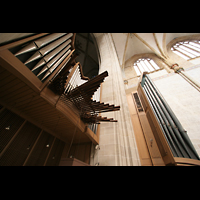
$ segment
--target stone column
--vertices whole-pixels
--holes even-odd
[[[196,89],[199,91],[200,91],[200,84],[194,79],[185,72],[183,67],[180,67],[178,63],[176,63],[171,59],[163,59],[163,61],[167,64],[169,68],[174,70],[174,72],[178,74],[183,78],[189,83]]]
[[[99,50],[100,53],[101,61],[99,73],[107,70],[109,75],[105,80],[102,86],[102,94],[101,101],[105,103],[113,104],[117,106],[120,105],[120,111],[102,113],[102,116],[111,117],[119,121],[117,122],[102,122],[100,126],[100,132],[99,141],[100,149],[94,150],[94,157],[91,164],[95,163],[99,163],[100,166],[134,166],[141,165],[140,162],[134,132],[132,125],[129,111],[127,102],[123,79],[119,62],[118,61],[112,38],[110,33],[106,33],[102,34],[93,34],[95,35]]]
[[[173,69],[175,73],[177,73],[189,83],[196,89],[200,92],[200,84],[188,74],[183,70],[185,69],[181,67],[176,63],[172,65],[171,68],[172,69]]]

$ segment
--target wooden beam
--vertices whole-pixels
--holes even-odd
[[[38,38],[46,35],[50,33],[42,33],[32,36],[29,37],[15,42],[5,45],[0,47],[0,51],[7,49],[9,49],[22,44],[27,42]]]

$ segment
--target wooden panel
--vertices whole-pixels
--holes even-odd
[[[15,100],[14,103],[18,106],[25,104],[27,101],[31,101],[30,100],[33,96],[33,92],[27,89],[27,90],[22,91],[14,96],[14,93],[10,98],[6,97],[3,98],[5,98],[7,103],[11,104],[13,103],[13,99]]]
[[[143,98],[142,92],[141,89],[142,91],[141,87],[142,86],[138,87],[138,93],[142,103],[143,107],[146,113],[147,107],[147,102],[144,100],[147,100]]]
[[[6,91],[6,87],[9,87],[11,85],[9,84],[13,82],[14,84],[16,80],[17,82],[17,79],[13,76],[9,75],[11,74],[7,75],[6,73],[7,76],[4,75],[4,78],[2,73],[1,76],[1,80],[0,78],[2,87],[2,92],[5,91]]]
[[[89,164],[90,159],[91,143],[91,142],[89,143],[77,144],[73,144],[71,147],[69,154],[69,157],[72,157],[77,159],[88,164]]]
[[[18,134],[11,143],[8,148],[5,152],[0,159],[0,165],[7,166],[22,166],[25,161],[27,156],[28,156],[29,152],[38,136],[41,130],[37,127],[29,122],[26,122],[26,123],[23,127],[19,132]]]
[[[137,113],[134,102],[133,101],[132,95],[130,94],[128,95],[126,95],[129,108],[129,111],[131,115],[136,115]]]
[[[11,85],[8,86],[10,87],[8,87],[6,92],[1,91],[1,95],[0,97],[3,98],[9,102],[11,102],[16,96],[16,98],[20,96],[26,96],[28,90],[29,89],[23,86],[19,87],[21,88],[16,88]],[[12,87],[12,93],[10,90]],[[1,86],[2,88],[4,87],[2,86]]]
[[[98,143],[97,138],[91,130],[91,133],[88,131],[85,132],[85,125],[74,112],[71,108],[64,104],[59,100],[55,107],[57,96],[51,92],[49,94],[49,88],[44,89],[41,94],[36,92],[23,81],[18,78],[13,74],[6,70],[7,65],[4,65],[5,61],[0,60],[0,72],[3,72],[0,75],[0,79],[5,79],[6,82],[2,83],[0,80],[0,100],[1,104],[27,120],[55,136],[64,141],[70,143],[72,139],[75,128],[77,125],[77,130],[74,138],[74,142],[78,143],[83,143],[88,142],[92,140],[96,144]],[[7,79],[1,75],[3,74],[10,78]],[[55,126],[56,128],[57,131],[55,131]]]
[[[27,42],[38,38],[46,35],[50,33],[39,33],[41,34],[36,34],[38,35],[31,36],[27,38],[22,39],[18,41],[10,43],[6,45],[0,47],[0,51],[7,49],[9,49],[22,44]]]
[[[136,107],[135,105],[131,94],[130,94],[125,97],[127,97],[128,105],[130,113],[132,123],[134,131],[134,132],[136,139],[137,146],[140,158],[141,165],[144,166],[152,166],[151,158],[150,157],[146,143],[144,136],[143,130],[142,130],[140,122],[137,114]]]
[[[156,142],[152,131],[147,119],[145,113],[141,114],[139,114],[140,121],[142,125],[142,129],[143,129],[147,144],[150,154],[152,159],[153,165],[164,165],[164,162],[163,161],[160,153]]]
[[[88,164],[90,163],[90,160],[91,148],[92,143],[91,142],[87,144],[86,143],[85,152],[84,162]]]
[[[26,166],[43,166],[43,165],[45,161],[53,141],[54,137],[46,132],[43,132],[40,137],[31,154],[27,162],[26,161]]]
[[[0,114],[0,148],[2,155],[0,161],[0,165],[12,166],[33,165],[44,165],[41,163],[47,159],[46,165],[53,166],[59,165],[59,164],[65,143],[57,138],[55,140],[52,147],[51,147],[53,136],[49,134],[44,132],[40,134],[41,130],[37,127],[29,122],[24,122],[24,119],[8,110],[4,109]],[[49,144],[49,147],[45,146],[43,149],[44,144]],[[9,130],[4,128],[9,126]],[[82,149],[79,150],[82,152]],[[25,124],[22,126],[23,123]],[[85,160],[85,153],[84,158]],[[86,146],[83,147],[86,148]]]
[[[61,157],[64,147],[65,143],[58,139],[56,139],[54,143],[48,159],[46,165],[47,166],[55,166],[59,165],[59,164]]]
[[[63,158],[65,159],[61,159],[59,166],[89,166],[89,164],[87,164],[77,159],[73,158]]]
[[[141,164],[142,166],[149,165],[151,166],[152,164],[150,156],[148,150],[147,146],[143,133],[139,120],[137,115],[133,115],[135,116],[131,116],[133,126],[136,139],[138,149],[141,161]]]
[[[152,125],[153,129],[152,133],[154,134],[154,133],[158,135],[155,135],[155,136],[157,140],[156,142],[160,143],[158,144],[156,144],[160,147],[162,144],[163,148],[161,146],[160,152],[161,150],[162,158],[163,160],[166,165],[169,164],[174,164],[174,158],[171,151],[169,146],[166,140],[164,135],[163,134],[159,124],[149,103],[147,98],[140,84],[139,83],[138,89],[140,92],[140,97],[142,97],[145,102],[146,106],[147,106],[146,113],[149,113],[151,118],[149,122],[148,120],[148,123],[151,123],[151,119],[156,129],[156,131],[155,131],[153,126]]]
[[[162,157],[166,156],[166,153],[162,143],[161,142],[161,141],[159,137],[157,129],[154,123],[150,114],[150,112],[147,112],[146,115],[148,120],[153,133],[157,143],[159,149],[162,156]]]
[[[18,78],[28,85],[28,86],[38,93],[43,84],[42,83],[24,64],[8,50],[2,50],[4,51],[0,51],[0,65],[2,66],[11,73],[16,75],[15,76]]]
[[[0,154],[4,148],[8,143],[22,124],[24,121],[24,119],[23,119],[17,115],[6,109],[4,109],[0,114]]]
[[[193,165],[200,166],[200,161],[198,160],[188,158],[184,158],[174,157],[176,165],[179,166],[177,165],[182,166],[192,166]]]

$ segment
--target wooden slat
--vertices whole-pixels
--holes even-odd
[[[9,49],[22,44],[27,42],[38,38],[46,35],[50,33],[41,33],[33,36],[27,37],[29,38],[22,39],[18,41],[5,45],[0,47],[0,51],[7,49]]]
[[[4,89],[1,93],[1,96],[6,96],[6,98],[9,98],[23,92],[27,90],[22,83],[14,84],[13,82],[13,86],[8,85],[5,87],[3,86],[1,86],[5,88]],[[11,88],[12,92],[10,90]]]
[[[15,102],[17,106],[18,104],[18,107],[21,103],[21,105],[25,103],[31,98],[32,98],[33,94],[33,92],[27,89],[28,90],[26,90],[23,92],[16,95],[15,96]],[[6,102],[11,103],[12,102],[13,102],[13,98],[10,98],[10,99],[11,102],[9,102],[9,100]]]

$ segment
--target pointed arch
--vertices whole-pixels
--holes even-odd
[[[196,35],[191,35],[178,37],[171,40],[167,45],[167,47],[168,55],[173,59],[179,58],[181,60],[185,59],[185,62],[188,62],[198,58],[200,58],[200,34],[194,34]]]

